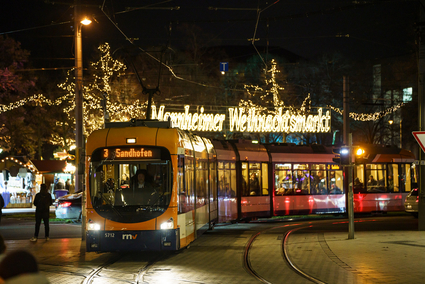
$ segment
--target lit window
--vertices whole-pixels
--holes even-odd
[[[406,103],[412,101],[412,96],[413,90],[412,92],[412,87],[408,87],[410,88],[404,88],[403,91],[403,103]]]

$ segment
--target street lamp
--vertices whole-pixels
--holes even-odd
[[[84,151],[83,126],[83,108],[82,99],[83,95],[82,91],[83,79],[82,49],[82,42],[81,31],[83,25],[87,25],[91,23],[91,20],[85,19],[80,22],[76,23],[75,36],[75,104],[76,134],[76,157],[77,161],[76,180],[76,192],[83,190],[82,185],[82,180],[84,165],[83,153]],[[78,12],[74,13],[77,19]],[[74,7],[77,9],[77,6]]]
[[[400,134],[399,132],[400,140],[400,148],[402,148],[402,119],[400,119],[399,127],[401,128],[399,128]],[[391,126],[394,122],[394,120],[389,120],[388,122]],[[392,130],[391,132],[391,138],[392,136]]]
[[[75,115],[76,125],[75,129],[76,151],[76,160],[75,183],[75,192],[83,192],[82,203],[82,239],[85,240],[85,191],[83,187],[84,167],[84,153],[83,118],[83,105],[82,101],[83,93],[82,94],[83,76],[82,51],[82,39],[81,34],[82,26],[90,24],[91,20],[85,19],[79,22],[79,9],[80,5],[75,5],[74,10],[75,43]]]

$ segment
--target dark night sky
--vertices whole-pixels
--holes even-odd
[[[165,45],[169,42],[172,47],[183,47],[187,40],[178,30],[185,23],[198,25],[214,45],[250,45],[248,39],[253,37],[257,20],[257,7],[261,10],[256,36],[258,45],[265,45],[268,39],[270,46],[279,46],[305,58],[312,58],[320,53],[338,51],[354,59],[367,59],[389,57],[410,53],[415,50],[414,43],[416,37],[414,26],[419,14],[419,1],[366,1],[324,0],[282,0],[274,2],[245,0],[241,1],[205,1],[185,0],[177,1],[103,0],[87,1],[82,0],[82,4],[88,4],[81,10],[95,16],[97,21],[83,30],[84,57],[90,57],[90,53],[101,43],[109,41],[114,49],[126,44],[125,36],[139,39],[133,42],[143,47],[158,45]],[[30,50],[36,67],[64,67],[73,66],[73,60],[58,60],[58,58],[73,58],[73,15],[72,0],[60,2],[36,0],[3,1],[0,12],[0,34],[5,34],[20,41],[23,48]],[[180,6],[180,10],[160,9],[159,8]],[[127,12],[126,7],[146,7]],[[116,26],[106,17],[105,13],[117,24]],[[349,37],[338,37],[338,35],[349,35]],[[104,5],[104,12],[99,8]],[[216,10],[207,9],[215,6]],[[170,22],[172,28],[169,34]],[[69,21],[70,23],[56,24]]]

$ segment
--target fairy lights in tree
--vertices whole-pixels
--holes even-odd
[[[246,106],[255,107],[262,110],[265,110],[264,105],[273,105],[275,108],[284,106],[284,102],[280,100],[279,96],[279,92],[285,89],[279,85],[276,81],[276,75],[281,72],[277,69],[277,65],[276,60],[272,59],[270,69],[266,71],[269,73],[270,79],[265,79],[266,85],[271,85],[270,89],[264,89],[258,86],[252,85],[243,85],[248,94],[252,97],[259,95],[261,103],[263,104],[259,105],[254,103],[250,100],[246,101],[242,100],[239,104],[241,106]]]
[[[125,75],[126,65],[119,61],[112,58],[109,44],[105,43],[98,48],[101,54],[99,62],[90,63],[94,70],[91,78],[85,79],[87,83],[83,90],[83,99],[84,135],[88,135],[93,131],[104,126],[102,101],[110,117],[110,121],[127,121],[133,118],[145,117],[146,113],[147,101],[135,100],[127,104],[119,102],[113,99],[119,96],[119,90],[114,90],[111,84]],[[276,115],[281,108],[285,108],[293,114],[300,115],[308,115],[311,111],[311,101],[310,94],[305,98],[300,108],[285,105],[284,101],[280,99],[280,92],[284,90],[277,82],[278,69],[276,61],[272,59],[270,67],[266,73],[265,84],[268,88],[247,84],[243,86],[251,99],[240,100],[239,107],[246,110],[254,108],[256,113],[266,113]],[[75,124],[75,81],[73,70],[69,70],[65,82],[57,86],[67,94],[54,100],[50,100],[40,93],[7,105],[0,104],[0,114],[20,107],[29,103],[41,106],[45,105],[61,107],[67,116],[68,122],[61,122],[63,127],[70,127],[71,124]],[[400,103],[383,111],[372,113],[350,113],[349,117],[358,121],[375,121],[398,110],[404,105]],[[69,145],[73,144],[73,138],[65,138],[56,136],[51,138],[50,143],[57,145]],[[327,107],[339,114],[343,115],[343,110],[329,105]]]
[[[398,110],[399,109],[405,104],[401,103],[397,104],[397,105],[390,107],[385,110],[379,112],[371,113],[361,113],[359,114],[351,112],[349,113],[349,117],[357,121],[364,121],[362,122],[369,121],[375,121]],[[344,111],[330,105],[328,107],[332,110],[341,115],[343,115],[343,112]]]
[[[91,79],[85,80],[91,82],[83,87],[83,99],[84,135],[88,135],[95,130],[103,127],[104,122],[103,117],[103,108],[102,103],[105,99],[105,106],[110,116],[110,121],[125,121],[129,120],[133,117],[143,117],[145,113],[147,103],[136,100],[131,104],[124,104],[110,101],[113,96],[113,90],[111,86],[112,81],[124,75],[127,68],[122,62],[113,59],[110,53],[110,47],[107,42],[98,48],[101,54],[99,62],[90,63],[94,70]],[[75,109],[74,80],[72,77],[73,70],[69,70],[67,80],[58,86],[68,92],[72,99],[69,106],[63,109],[67,114],[69,119],[75,121],[73,114]]]

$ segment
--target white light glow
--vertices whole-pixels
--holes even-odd
[[[93,223],[89,223],[87,227],[89,231],[90,230],[100,230],[100,224]]]

